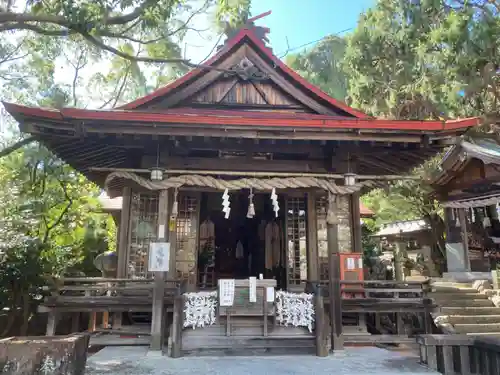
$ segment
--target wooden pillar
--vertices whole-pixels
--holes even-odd
[[[362,231],[360,209],[360,196],[359,192],[351,194],[351,212],[352,224],[351,228],[352,234],[352,252],[359,253],[363,253],[362,238]]]
[[[131,187],[124,187],[122,195],[122,204],[121,215],[119,224],[119,228],[117,250],[117,258],[118,256],[117,265],[117,278],[127,278],[128,249],[129,245],[128,243],[130,222],[131,202]]]
[[[58,313],[54,312],[55,311],[50,311],[48,315],[48,320],[46,330],[46,336],[55,336],[57,324],[59,316]]]
[[[164,338],[165,315],[164,302],[165,284],[166,272],[154,272],[154,278],[153,301],[152,310],[151,333],[151,339],[150,350],[162,350]],[[167,241],[168,220],[169,216],[168,207],[168,190],[161,190],[159,196],[158,219],[158,241]]]
[[[176,247],[177,237],[177,217],[169,215],[168,232],[168,239],[170,243],[170,256],[169,271],[170,279],[177,279],[176,260],[176,253],[177,245]],[[178,197],[176,197],[174,192],[172,196],[172,204],[173,204]],[[172,206],[170,204],[170,213]]]
[[[471,271],[470,259],[469,255],[468,244],[468,240],[467,223],[465,209],[461,207],[458,211],[459,215],[460,227],[462,240],[463,250],[464,263],[466,271]]]
[[[404,281],[403,265],[404,249],[404,244],[402,241],[401,237],[398,236],[396,240],[395,248],[394,253],[394,272],[395,280],[398,281]]]
[[[129,236],[131,205],[131,187],[124,187],[122,191],[122,202],[121,215],[117,224],[118,228],[117,239],[117,278],[127,278],[127,272],[129,241]],[[122,312],[115,312],[113,315],[113,328],[117,329],[122,327]]]
[[[468,250],[466,251],[463,246],[467,243],[462,238],[462,232],[461,223],[466,223],[465,218],[465,211],[461,215],[458,210],[446,207],[444,210],[444,220],[446,231],[446,242],[445,244],[446,252],[447,272],[466,272],[469,268],[469,261]]]
[[[309,191],[307,195],[307,226],[308,230],[307,237],[307,265],[308,267],[307,272],[307,276],[309,281],[319,281],[319,268],[318,264],[319,260],[318,255],[318,240],[317,223],[316,200],[316,195],[313,191]]]
[[[342,329],[342,304],[340,278],[340,261],[339,246],[338,229],[337,208],[336,203],[329,202],[329,210],[334,212],[330,212],[327,216],[327,233],[329,264],[329,298],[330,306],[331,330],[330,334],[331,338],[331,349],[335,351],[344,349],[344,343]],[[331,196],[330,199],[335,199],[336,198]]]

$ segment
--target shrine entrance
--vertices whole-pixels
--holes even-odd
[[[278,211],[277,216],[273,209],[269,194],[253,194],[250,201],[250,190],[242,190],[230,194],[230,211],[228,217],[222,210],[222,198],[220,193],[201,193],[199,238],[198,255],[198,288],[203,289],[211,289],[216,287],[219,279],[245,279],[251,276],[260,277],[268,279],[275,279],[279,288],[285,288],[286,284],[285,259],[285,225],[283,210]],[[277,198],[281,207],[285,206],[284,198]]]

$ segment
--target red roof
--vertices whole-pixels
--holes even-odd
[[[297,113],[286,113],[258,111],[247,112],[230,110],[226,111],[186,109],[171,109],[158,112],[151,112],[132,110],[94,110],[67,108],[61,110],[36,108],[3,102],[6,110],[14,116],[18,115],[34,117],[41,119],[65,121],[76,120],[103,120],[138,123],[164,124],[204,125],[251,126],[293,128],[353,129],[405,130],[410,131],[427,131],[436,132],[449,130],[464,129],[479,124],[479,118],[473,118],[449,121],[424,121],[390,120],[367,118],[350,118],[334,116]]]
[[[363,217],[370,217],[374,215],[374,212],[370,209],[364,205],[362,204],[364,203],[360,202],[360,216]]]
[[[329,96],[318,88],[312,85],[278,59],[272,52],[254,33],[251,28],[244,28],[221,48],[219,52],[206,62],[204,66],[193,70],[165,87],[116,109],[108,110],[94,110],[66,108],[60,110],[36,108],[8,103],[4,103],[6,110],[19,120],[29,117],[54,122],[66,123],[73,120],[116,121],[156,126],[156,124],[191,126],[238,126],[277,127],[293,131],[298,128],[307,129],[344,130],[365,129],[390,131],[441,132],[466,129],[479,124],[479,118],[473,118],[450,121],[416,121],[375,119]],[[234,48],[244,42],[251,43],[253,48],[266,58],[281,75],[318,100],[322,100],[331,106],[341,110],[347,116],[300,113],[288,113],[265,111],[220,110],[180,108],[152,109],[142,107],[150,102],[178,88],[187,86],[204,74],[212,70],[203,67],[215,66],[218,61],[228,56]]]

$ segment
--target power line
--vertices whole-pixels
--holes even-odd
[[[345,32],[352,30],[353,28],[351,27],[332,34],[328,34],[328,35],[316,40],[314,40],[298,46],[290,48],[283,52],[278,54],[280,59],[284,57],[290,52],[309,46],[309,45],[317,43],[321,41],[328,36],[336,36]]]

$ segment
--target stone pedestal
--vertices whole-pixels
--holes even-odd
[[[4,374],[19,375],[31,374],[50,375],[84,375],[87,356],[87,351],[89,340],[89,334],[75,334],[68,336],[36,337],[18,337],[8,338],[0,340],[0,373]]]

